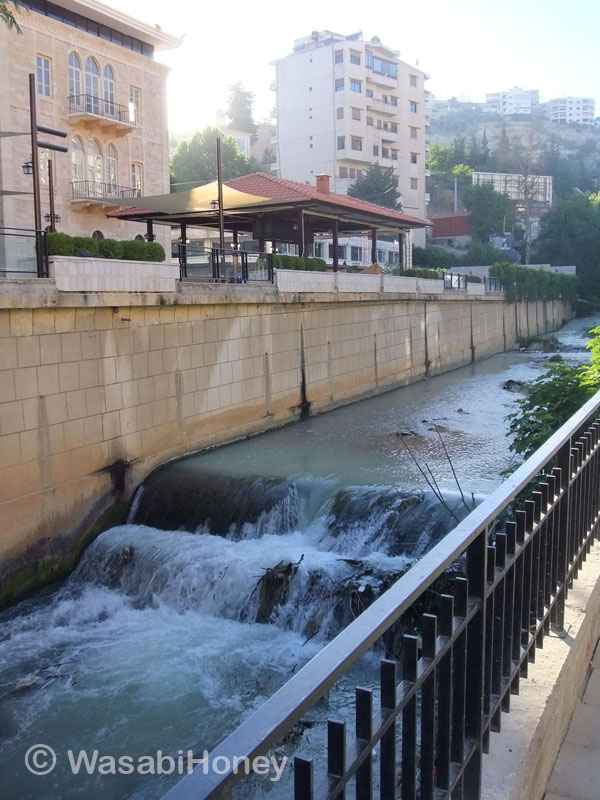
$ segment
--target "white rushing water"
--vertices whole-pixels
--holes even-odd
[[[65,751],[83,748],[113,755],[210,749],[322,647],[323,643],[361,611],[362,599],[382,589],[455,523],[431,497],[396,431],[411,429],[410,448],[420,461],[429,463],[457,516],[466,514],[434,427],[440,425],[465,494],[484,494],[494,487],[510,461],[504,416],[513,409],[515,396],[501,388],[506,379],[526,380],[539,374],[548,363],[549,355],[510,353],[206,454],[176,462],[152,476],[135,496],[127,524],[104,532],[89,548],[70,579],[0,614],[0,777],[3,797],[24,799],[159,797],[177,779],[172,776],[71,775]],[[42,741],[57,750],[58,766],[49,776],[33,777],[23,767],[26,748]],[[558,335],[572,347],[585,346],[585,331],[598,320],[576,320]],[[285,572],[279,596],[261,596],[261,579],[280,568]],[[582,351],[563,354],[574,363],[588,358]],[[346,702],[343,687],[335,690],[338,706]]]

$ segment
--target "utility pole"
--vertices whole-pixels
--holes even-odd
[[[220,248],[223,250],[225,246],[224,221],[223,200],[222,168],[221,155],[221,138],[217,137],[217,171],[218,193],[219,235],[220,233]]]
[[[48,171],[49,193],[50,224],[50,232],[56,232],[56,228],[55,223],[56,219],[55,215],[54,194],[54,180],[53,161],[51,157],[48,161]]]

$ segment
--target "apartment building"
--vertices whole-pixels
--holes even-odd
[[[548,119],[555,123],[564,124],[578,123],[590,125],[595,123],[595,103],[592,98],[570,97],[555,98],[545,104],[545,113]]]
[[[377,36],[365,42],[360,34],[346,36],[327,31],[314,31],[310,36],[295,40],[292,54],[274,62],[277,77],[270,87],[276,91],[276,104],[273,115],[276,119],[274,171],[281,177],[312,184],[316,174],[330,174],[332,191],[344,194],[372,163],[393,168],[405,213],[423,219],[427,216],[426,173],[426,128],[428,124],[425,83],[428,77],[423,71],[400,60],[398,52],[384,45]],[[414,231],[414,242],[424,244],[424,231]]]
[[[26,0],[16,13],[22,35],[0,24],[0,69],[4,79],[0,85],[0,131],[29,131],[28,74],[36,74],[38,124],[67,131],[68,154],[40,150],[42,220],[49,224],[48,159],[53,160],[56,228],[70,234],[109,238],[133,238],[144,233],[140,225],[106,218],[106,212],[126,203],[128,197],[143,194],[159,194],[169,191],[169,165],[166,94],[167,67],[153,59],[155,51],[179,46],[180,40],[155,27],[141,22],[93,0],[65,0],[61,2]],[[23,172],[22,164],[32,161],[29,135],[0,139],[0,187],[5,191],[32,192],[32,177]],[[0,196],[0,225],[33,228],[35,220],[31,195]],[[161,242],[167,233],[157,231]],[[49,139],[40,133],[39,140]]]
[[[484,112],[498,114],[502,116],[523,115],[531,115],[532,111],[539,103],[539,90],[523,90],[518,87],[514,87],[509,90],[503,92],[486,94],[486,103],[484,108]]]

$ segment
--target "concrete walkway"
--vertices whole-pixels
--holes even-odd
[[[545,800],[599,800],[600,796],[600,641],[596,646],[590,673],[582,698],[576,706],[566,735],[561,746],[548,782]]]

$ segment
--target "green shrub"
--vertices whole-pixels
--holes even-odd
[[[304,259],[306,266],[306,270],[321,271],[327,271],[327,264],[325,260],[320,258],[308,258]]]
[[[131,260],[142,261],[149,260],[148,257],[147,243],[139,240],[128,240],[122,242],[123,248],[123,258],[126,260]]]
[[[455,266],[459,263],[459,259],[455,254],[436,246],[428,245],[425,248],[419,247],[413,247],[413,266],[434,269],[446,269]]]
[[[146,245],[148,256],[148,260],[155,262],[163,262],[165,259],[165,251],[163,247],[160,243],[156,242],[148,242]]]
[[[499,278],[504,289],[505,299],[507,303],[523,300],[529,301],[562,299],[572,304],[576,302],[577,294],[577,276],[553,273],[546,270],[537,270],[507,262],[500,262],[495,264],[489,269],[490,276]]]
[[[459,260],[459,266],[477,266],[493,264],[498,261],[498,259],[502,257],[502,253],[489,242],[484,243],[473,241],[463,256]]]
[[[304,259],[298,256],[287,255],[283,254],[276,254],[274,257],[274,266],[281,269],[300,270],[305,270],[307,267]]]
[[[400,275],[406,277],[414,277],[426,279],[434,279],[436,280],[443,279],[444,272],[442,271],[427,269],[420,269],[410,268],[399,272]]]
[[[482,283],[482,278],[476,275],[467,275],[466,278],[467,279],[467,283]]]
[[[70,256],[74,255],[73,238],[67,234],[58,232],[51,232],[47,234],[48,255]]]
[[[98,241],[90,237],[82,237],[77,236],[72,237],[73,255],[77,256],[96,257],[98,256]]]
[[[123,242],[108,238],[103,240],[98,240],[98,253],[101,258],[112,259],[119,259],[123,258]]]

